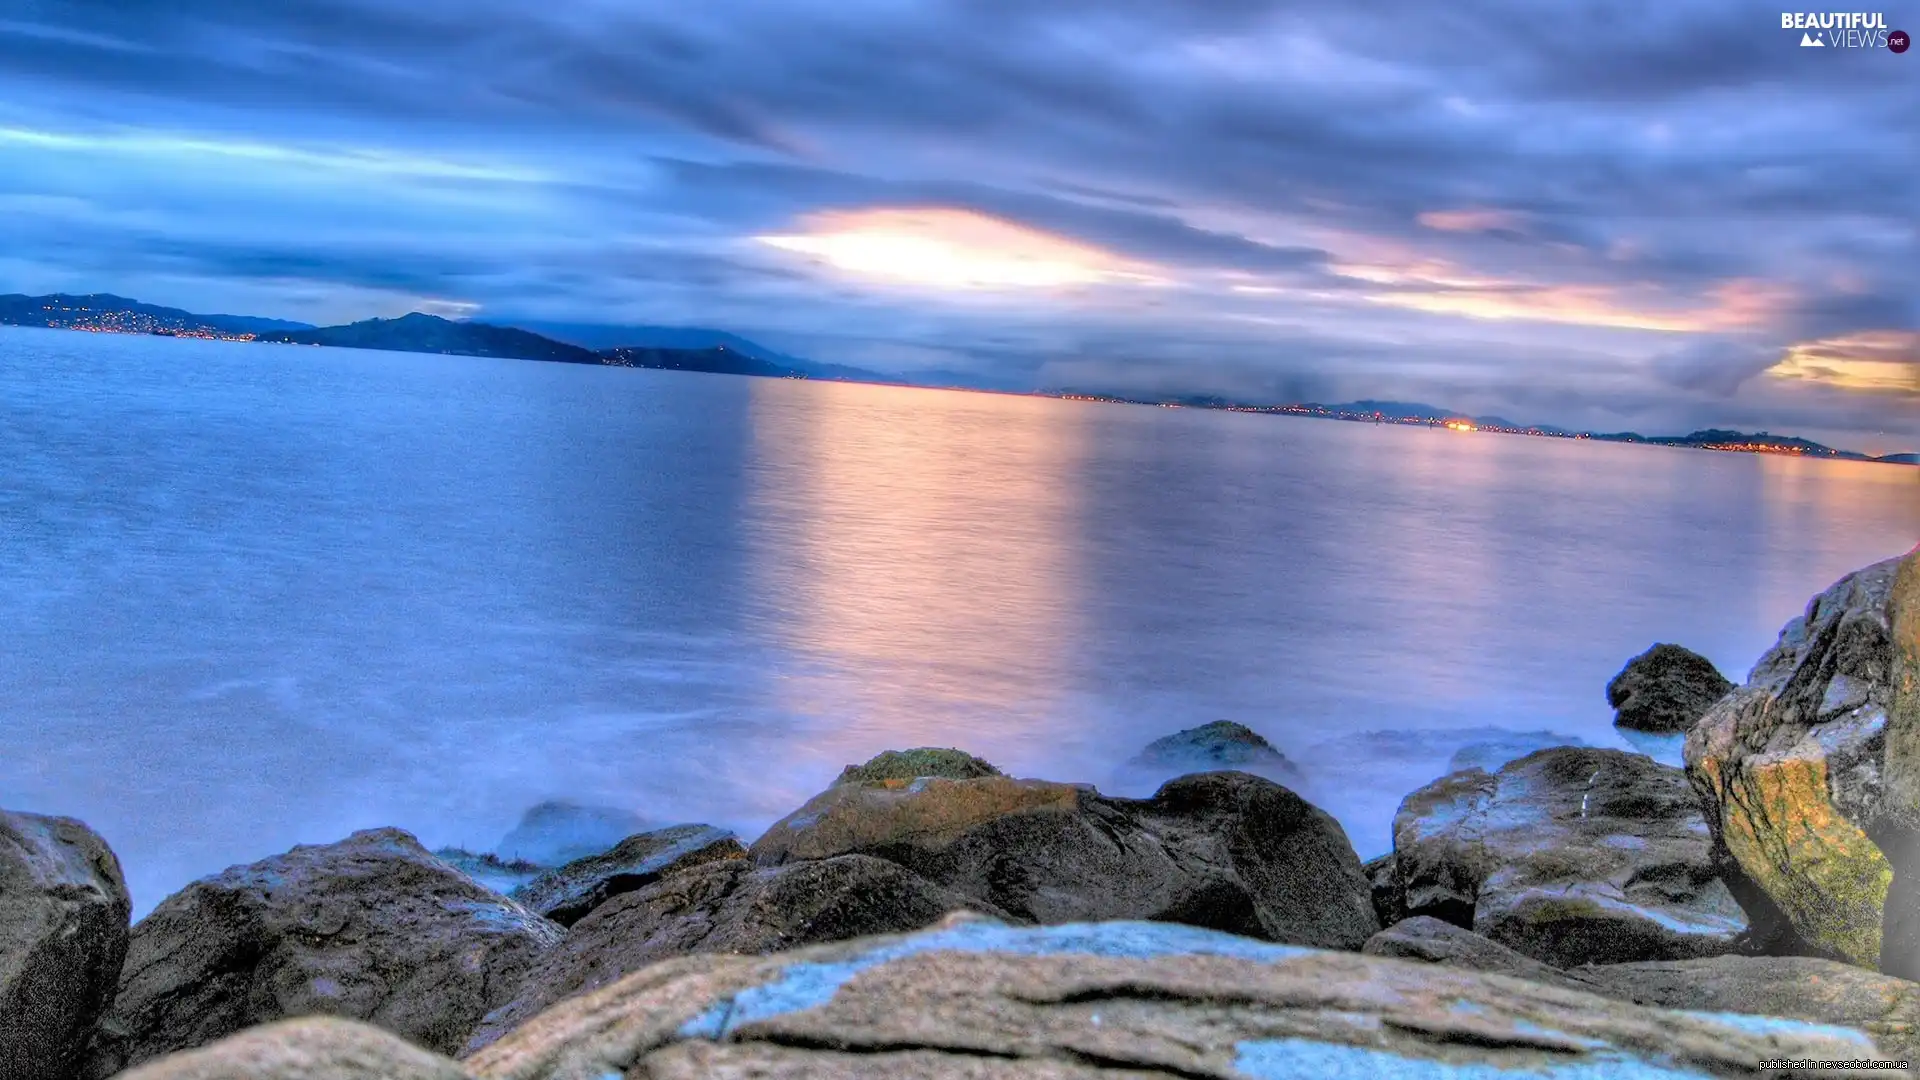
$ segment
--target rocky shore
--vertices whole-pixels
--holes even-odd
[[[1634,659],[1605,690],[1624,727],[1686,733],[1685,769],[1616,749],[1558,745],[1476,760],[1406,796],[1393,822],[1393,852],[1363,865],[1338,822],[1282,783],[1297,767],[1248,728],[1219,722],[1154,741],[1133,763],[1178,773],[1148,799],[1113,798],[1087,786],[1016,777],[958,749],[893,750],[847,772],[752,842],[703,824],[654,827],[616,812],[542,805],[497,852],[429,851],[405,831],[381,828],[240,865],[190,884],[134,925],[118,859],[93,830],[72,819],[0,810],[0,1076],[8,1080],[622,1080],[715,1077],[971,1078],[1472,1076],[1657,1077],[1761,1075],[1788,1058],[1802,1075],[1861,1075],[1861,1061],[1908,1062],[1920,1045],[1920,778],[1920,551],[1851,574],[1815,599],[1739,686],[1684,649],[1663,644]]]

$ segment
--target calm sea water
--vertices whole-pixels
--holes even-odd
[[[1157,735],[1224,717],[1254,726],[1307,769],[1301,790],[1341,819],[1363,856],[1387,849],[1392,808],[1464,746],[1513,730],[1620,747],[1602,689],[1626,658],[1659,639],[1688,644],[1740,676],[1811,595],[1850,569],[1906,551],[1920,535],[1920,470],[970,394],[453,358],[0,329],[0,806],[83,817],[120,852],[141,912],[197,875],[368,826],[401,825],[429,843],[491,847],[529,804],[554,796],[756,832],[829,782],[841,766],[887,748],[957,744],[1018,773],[1145,793],[1121,763]]]

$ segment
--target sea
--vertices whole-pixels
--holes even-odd
[[[1213,720],[1240,721],[1270,739],[1297,767],[1288,783],[1340,821],[1362,858],[1390,850],[1392,816],[1404,795],[1460,764],[1490,765],[1556,742],[1618,747],[1678,762],[1677,742],[1617,732],[1604,688],[1627,659],[1661,640],[1698,650],[1738,681],[1815,593],[1851,570],[1906,552],[1920,537],[1920,469],[1031,397],[499,360],[0,328],[0,808],[80,817],[115,847],[140,914],[196,877],[367,827],[399,826],[431,846],[492,850],[529,807],[551,799],[627,811],[649,823],[709,822],[751,838],[831,782],[842,767],[892,747],[959,746],[1010,772],[1145,797],[1165,778],[1128,763],[1152,739]]]

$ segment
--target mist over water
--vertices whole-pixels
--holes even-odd
[[[1013,772],[1145,795],[1159,778],[1121,767],[1152,738],[1217,718],[1248,723],[1305,768],[1301,791],[1341,819],[1363,857],[1386,850],[1393,807],[1455,757],[1493,759],[1538,731],[1618,747],[1602,688],[1626,659],[1659,639],[1694,647],[1738,680],[1811,595],[1851,569],[1906,551],[1920,535],[1920,470],[1010,397],[531,363],[0,329],[0,807],[83,817],[121,854],[140,913],[194,877],[360,828],[398,824],[434,845],[491,848],[533,802],[557,797],[630,809],[655,822],[708,821],[752,836],[829,782],[842,766],[887,748],[957,744]]]

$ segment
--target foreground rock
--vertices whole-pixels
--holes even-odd
[[[1154,740],[1128,764],[1141,768],[1173,768],[1188,772],[1212,769],[1274,770],[1297,773],[1297,767],[1262,736],[1243,725],[1228,721],[1216,721]]]
[[[717,860],[746,858],[745,850],[731,832],[706,825],[688,824],[627,837],[609,851],[577,860],[546,874],[515,891],[512,897],[528,908],[564,926],[569,926],[612,897],[642,888],[672,873]]]
[[[1342,828],[1329,816],[1278,784],[1241,772],[1212,772],[1172,780],[1149,800],[1107,798],[1088,787],[1002,777],[837,784],[773,827],[749,849],[761,867],[859,853],[890,860],[938,884],[1027,921],[1050,923],[1110,919],[1146,919],[1180,922],[1291,943],[1357,950],[1379,927],[1370,902],[1370,886]]]
[[[258,1023],[310,1014],[363,1019],[428,1049],[453,1053],[488,1012],[510,1000],[524,974],[562,939],[561,928],[482,886],[429,854],[407,832],[383,829],[360,832],[337,844],[297,847],[289,853],[200,880],[164,901],[135,927],[117,998],[100,1033],[88,1076],[102,1077],[172,1051],[196,1047]]]
[[[1885,769],[1886,797],[1888,808],[1878,832],[1893,869],[1883,927],[1882,969],[1906,979],[1920,979],[1920,549],[1918,545],[1898,569],[1888,612],[1894,648]]]
[[[73,819],[0,811],[0,1076],[12,1080],[64,1080],[72,1074],[92,1030],[113,996],[128,946],[129,897],[119,863],[104,841],[86,825]]]
[[[1772,1016],[1859,1029],[1873,1036],[1886,1056],[1920,1058],[1920,984],[1818,958],[1724,956],[1693,960],[1576,967],[1566,975],[1599,993],[1640,1004],[1665,1008]]]
[[[1659,643],[1632,659],[1607,686],[1607,701],[1616,711],[1614,724],[1635,730],[1658,733],[1684,732],[1735,686],[1708,659],[1678,645]]]
[[[1899,561],[1891,560],[1849,575],[1814,599],[1804,615],[1789,622],[1743,686],[1716,704],[1688,734],[1685,751],[1688,775],[1707,809],[1724,873],[1757,926],[1780,951],[1812,950],[1870,968],[1881,965],[1882,926],[1893,867],[1870,833],[1911,835],[1885,797],[1890,713],[1895,701],[1894,583]]]
[[[122,1074],[119,1080],[472,1080],[471,1075],[452,1060],[416,1047],[372,1025],[336,1018],[311,1017],[257,1026],[206,1047],[174,1054]]]
[[[1466,970],[1505,975],[1569,989],[1591,990],[1558,970],[1471,931],[1431,917],[1416,916],[1390,926],[1369,940],[1361,951],[1367,955],[1399,958]]]
[[[1429,915],[1468,929],[1552,966],[1694,957],[1729,952],[1746,925],[1741,909],[1716,873],[1706,823],[1682,772],[1625,751],[1591,748],[1557,748],[1534,753],[1491,773],[1476,769],[1443,778],[1407,797],[1395,819],[1394,892],[1401,916]]]
[[[1761,1060],[1882,1057],[1864,1034],[1785,1021],[1730,1020],[1661,1010],[1511,979],[1353,954],[1300,950],[1169,924],[1131,923],[1015,928],[987,922],[953,922],[915,935],[822,946],[771,957],[701,956],[669,961],[556,1007],[466,1061],[485,1080],[593,1080],[623,1076],[667,1080],[718,1077],[924,1078],[928,1080],[1176,1076],[1254,1078],[1367,1076],[1441,1079],[1484,1076],[1759,1077]]]
[[[661,960],[691,954],[719,952],[752,955],[851,938],[923,928],[957,909],[984,906],[933,884],[894,863],[853,855],[757,870],[740,860],[719,862],[666,878],[650,888],[617,897],[575,925],[561,946],[548,955],[521,985],[513,1001],[486,1017],[468,1044],[468,1052],[481,1048],[559,1000],[604,985]]]

